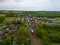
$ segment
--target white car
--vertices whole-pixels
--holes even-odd
[[[32,30],[31,28],[31,33],[34,34],[33,28]]]
[[[29,23],[29,26],[31,26],[31,23]]]

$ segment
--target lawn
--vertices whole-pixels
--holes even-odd
[[[3,23],[0,24],[1,25],[6,25],[6,23],[11,23],[16,20],[16,17],[5,17],[5,21],[4,19]]]

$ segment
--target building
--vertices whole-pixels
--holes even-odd
[[[9,33],[15,33],[16,31],[16,27],[13,23],[12,25],[10,25],[9,29]]]
[[[44,20],[42,23],[42,24],[51,25],[60,25],[60,21],[55,19],[46,19],[48,20]]]

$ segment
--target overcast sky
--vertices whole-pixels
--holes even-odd
[[[0,10],[28,10],[41,11],[60,11],[60,0],[0,0]]]

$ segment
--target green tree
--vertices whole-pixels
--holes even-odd
[[[12,37],[11,36],[7,36],[7,38],[2,41],[2,45],[8,45],[12,44],[13,40],[12,42]]]
[[[4,21],[5,17],[1,16],[0,17],[0,23],[2,23]]]

